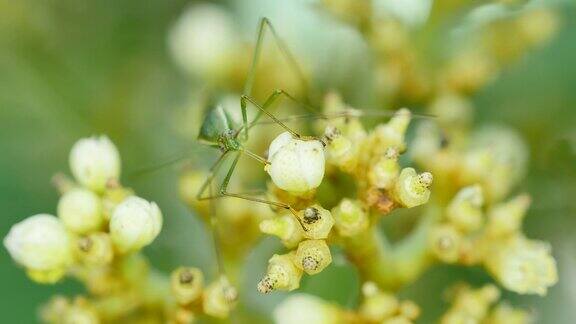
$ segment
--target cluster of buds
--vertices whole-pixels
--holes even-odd
[[[508,200],[502,200],[517,182],[525,161],[525,153],[518,150],[523,147],[516,142],[516,137],[506,137],[503,129],[495,129],[499,143],[491,146],[487,152],[473,140],[474,148],[461,150],[448,147],[428,156],[426,163],[436,165],[448,155],[453,155],[451,159],[461,162],[451,164],[449,169],[445,164],[443,172],[449,172],[464,185],[458,191],[454,183],[447,183],[438,189],[446,193],[457,190],[443,210],[443,220],[430,231],[430,249],[432,254],[442,262],[470,265],[483,265],[507,289],[523,294],[535,294],[544,295],[549,287],[555,284],[557,280],[556,265],[548,244],[539,241],[527,239],[522,232],[522,223],[530,204],[530,197],[525,193]],[[496,134],[482,133],[474,138],[495,138]],[[471,152],[480,151],[487,153],[481,157]],[[465,185],[473,180],[479,181],[476,184]],[[482,140],[486,147],[491,141]],[[476,160],[472,159],[469,154],[476,156]]]
[[[367,205],[384,214],[388,213],[398,207],[412,208],[426,203],[430,196],[430,190],[433,180],[432,173],[428,172],[417,173],[415,169],[410,167],[402,168],[399,162],[400,154],[406,150],[405,135],[412,116],[408,109],[401,109],[393,114],[392,118],[386,123],[379,124],[369,132],[365,130],[360,120],[362,113],[354,110],[344,105],[336,94],[332,93],[325,98],[325,109],[326,115],[341,114],[344,118],[328,122],[324,135],[327,143],[326,149],[328,157],[327,161],[328,165],[333,166],[330,170],[336,169],[354,176],[359,186],[359,195]]]
[[[98,295],[124,289],[128,290],[124,270],[130,268],[132,256],[149,244],[158,236],[162,227],[162,214],[157,205],[134,195],[133,191],[120,185],[120,158],[117,148],[106,136],[96,136],[79,140],[73,147],[70,154],[70,166],[75,182],[62,175],[57,175],[54,179],[55,184],[61,195],[57,208],[57,216],[46,214],[36,214],[14,225],[4,240],[4,245],[14,260],[24,268],[31,279],[40,283],[55,283],[67,274],[85,283],[91,293]],[[46,316],[47,321],[73,323],[97,323],[89,318],[97,318],[87,298],[79,298],[72,303],[66,302],[62,299],[55,300]]]
[[[265,220],[260,223],[260,230],[264,233],[279,237],[288,248],[296,249],[284,255],[274,255],[269,261],[267,272],[258,285],[258,290],[263,293],[268,293],[274,290],[283,290],[290,291],[298,288],[303,272],[309,275],[315,275],[327,267],[332,261],[332,255],[326,241],[334,225],[334,219],[330,211],[323,208],[317,203],[294,214],[289,214]]]
[[[177,303],[177,310],[174,312],[176,317],[176,323],[187,323],[192,322],[196,314],[201,313],[218,318],[226,318],[233,308],[238,296],[236,290],[228,281],[226,277],[222,276],[206,286],[204,286],[204,277],[202,272],[199,268],[185,267],[180,267],[173,271],[171,275],[171,292]]]
[[[366,282],[362,287],[363,300],[356,310],[349,310],[323,300],[317,297],[305,294],[298,294],[290,296],[279,305],[277,307],[274,312],[275,321],[280,324],[287,323],[372,323],[395,324],[408,324],[413,323],[420,316],[420,309],[414,302],[407,300],[401,301],[391,293],[383,292],[372,282]]]
[[[441,324],[474,323],[504,324],[507,323],[516,324],[529,323],[532,316],[526,311],[514,308],[504,302],[497,303],[500,297],[500,291],[493,285],[486,285],[477,289],[473,289],[466,285],[461,285],[453,288],[449,295],[451,295],[452,304],[448,311],[443,315],[440,321]]]

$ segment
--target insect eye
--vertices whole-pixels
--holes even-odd
[[[226,130],[225,134],[228,136],[233,136],[234,134],[234,130],[230,129]]]

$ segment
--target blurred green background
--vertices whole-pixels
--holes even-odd
[[[51,176],[60,171],[67,172],[68,151],[76,139],[93,134],[107,133],[119,147],[123,160],[123,182],[132,187],[142,196],[158,202],[165,214],[165,226],[159,240],[145,250],[159,269],[167,271],[180,264],[193,264],[209,270],[214,263],[208,238],[200,223],[189,214],[178,199],[176,188],[177,173],[171,167],[136,178],[130,175],[135,171],[186,151],[193,145],[193,138],[184,136],[174,126],[176,117],[188,100],[190,85],[188,80],[174,65],[167,50],[167,34],[171,25],[190,1],[146,1],[0,0],[0,236],[5,236],[11,225],[28,216],[42,212],[55,213],[57,194],[50,182]],[[505,295],[515,304],[531,307],[539,316],[538,323],[574,323],[576,311],[576,239],[573,232],[576,227],[576,27],[576,8],[572,3],[560,4],[563,28],[550,44],[507,69],[499,79],[476,96],[477,123],[500,122],[508,124],[519,130],[529,143],[532,157],[529,175],[521,188],[533,195],[534,203],[525,224],[529,237],[550,241],[559,264],[560,283],[551,289],[546,298]],[[0,252],[0,295],[3,323],[35,323],[37,307],[57,292],[72,294],[82,289],[72,281],[50,286],[32,284],[1,247]],[[445,286],[459,279],[480,283],[489,280],[481,270],[442,266],[433,269],[403,293],[414,298],[424,307],[423,324],[440,315],[444,307],[440,292]],[[246,38],[252,39],[258,16],[268,15],[282,33],[290,35],[290,20],[282,20],[287,10],[293,14],[306,13],[302,19],[315,20],[315,9],[304,1],[289,5],[250,0],[234,2],[231,6],[246,30]],[[345,304],[353,299],[358,284],[354,272],[341,261],[325,273],[306,281],[302,289]],[[279,246],[269,242],[259,246],[249,260],[258,275],[266,262],[266,256]],[[266,313],[283,295],[263,298],[253,295],[249,301],[254,309]],[[322,37],[327,31],[316,30],[311,34]],[[255,277],[247,279],[247,285],[257,282]]]

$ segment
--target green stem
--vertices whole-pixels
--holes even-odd
[[[370,227],[367,231],[353,237],[344,238],[343,245],[348,257],[358,268],[364,281],[375,281],[382,289],[397,290],[414,281],[426,270],[431,266],[434,260],[429,252],[428,239],[430,230],[438,220],[440,215],[439,209],[432,206],[424,216],[416,228],[403,240],[393,246],[388,246],[383,233],[375,226]]]

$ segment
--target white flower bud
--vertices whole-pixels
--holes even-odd
[[[73,261],[71,241],[65,228],[61,222],[57,217],[46,214],[39,214],[28,218],[12,226],[10,231],[4,240],[4,245],[14,260],[28,269],[32,271],[44,271],[61,270]]]
[[[92,231],[98,230],[101,226],[103,222],[102,207],[101,201],[99,197],[90,190],[78,188],[66,192],[60,199],[58,205],[58,215],[67,229],[79,234],[85,234]]]
[[[320,298],[312,295],[304,294],[296,294],[288,297],[280,304],[276,307],[273,313],[273,317],[276,324],[291,324],[295,323],[304,324],[317,324],[315,323],[332,324],[339,323],[338,312],[336,308]]]
[[[209,79],[222,77],[234,62],[233,57],[238,46],[236,33],[231,16],[224,8],[213,4],[202,4],[192,6],[184,12],[170,32],[169,39],[169,47],[174,58],[181,68],[194,75]]]
[[[532,294],[545,295],[548,288],[556,283],[558,279],[556,263],[550,252],[550,248],[547,243],[539,241],[529,240],[522,237],[515,237],[499,243],[494,246],[492,253],[489,253],[485,261],[486,266],[491,273],[498,279],[505,288],[520,294]]]
[[[120,173],[120,157],[117,149],[107,136],[94,137],[80,139],[75,143],[71,151],[69,159],[70,167],[73,175],[80,184],[92,190],[100,192],[104,190],[106,185],[110,181],[118,180]]]
[[[303,194],[318,187],[321,183],[324,175],[325,165],[325,160],[323,144],[317,140],[303,140],[294,138],[289,132],[284,132],[274,139],[270,145],[268,152],[270,165],[266,166],[266,170],[270,175],[275,185],[284,190],[294,194]]]
[[[121,253],[136,251],[149,244],[156,238],[160,231],[162,226],[162,215],[160,210],[156,204],[135,196],[128,198],[115,208],[110,221],[110,235],[115,246]]]

